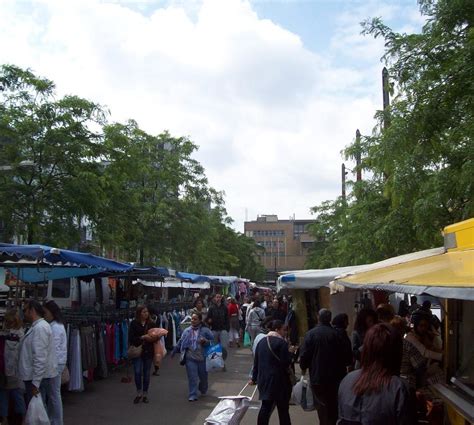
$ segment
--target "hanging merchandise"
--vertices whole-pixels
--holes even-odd
[[[74,392],[80,392],[84,390],[84,386],[82,374],[82,367],[81,344],[81,340],[80,336],[79,329],[72,329],[70,332],[70,337],[68,355],[68,362],[70,374],[70,379],[68,389]]]

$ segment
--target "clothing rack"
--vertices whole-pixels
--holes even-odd
[[[65,322],[70,324],[77,323],[84,323],[110,322],[114,322],[126,320],[130,318],[134,315],[128,310],[122,311],[118,310],[113,312],[83,312],[63,311],[63,315]]]
[[[180,310],[185,309],[183,310],[191,309],[193,306],[193,302],[179,302],[175,303],[171,302],[151,302],[147,304],[147,305],[151,306],[156,309],[160,312],[170,312],[174,310]]]

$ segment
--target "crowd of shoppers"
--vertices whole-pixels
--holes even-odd
[[[368,304],[357,313],[351,339],[347,333],[350,317],[346,314],[339,314],[333,318],[329,310],[323,309],[319,312],[317,325],[308,331],[298,352],[299,363],[303,375],[309,370],[309,378],[320,425],[365,425],[416,424],[420,411],[420,404],[417,398],[418,390],[442,379],[442,343],[439,332],[440,322],[431,312],[431,304],[425,301],[420,307],[415,296],[412,300],[417,309],[411,309],[405,301],[400,304],[397,316],[392,304],[382,304],[373,310]],[[276,316],[283,317],[278,300],[267,302],[268,307],[264,311],[260,299],[246,300],[242,307],[246,312],[246,328],[251,336],[254,361],[250,382],[257,383],[262,403],[257,425],[268,425],[271,412],[277,408],[281,425],[291,423],[288,409],[291,389],[288,369],[294,361],[293,351],[287,340],[288,327],[279,319],[273,320]]]

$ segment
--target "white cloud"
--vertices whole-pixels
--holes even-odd
[[[260,19],[247,1],[235,0],[204,0],[200,2],[174,2],[150,11],[149,7],[138,7],[133,10],[120,4],[88,0],[84,1],[47,1],[28,3],[4,1],[0,10],[0,54],[1,62],[28,67],[56,82],[60,94],[73,93],[90,98],[108,106],[114,120],[136,119],[145,130],[156,133],[168,128],[174,135],[188,135],[201,147],[196,156],[205,166],[212,185],[227,194],[227,208],[241,231],[246,207],[252,220],[258,213],[277,213],[284,217],[294,214],[308,218],[310,206],[339,194],[341,150],[352,141],[356,128],[367,134],[373,126],[372,118],[379,102],[380,42],[361,37],[358,15],[343,14],[332,41],[334,56],[326,58],[306,49],[298,36],[267,20]],[[335,56],[344,53],[353,57],[364,55],[365,65],[337,66]],[[387,7],[383,13],[396,13],[396,8]]]

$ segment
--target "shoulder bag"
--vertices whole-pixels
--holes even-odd
[[[128,359],[133,359],[141,357],[141,356],[143,352],[143,341],[140,346],[130,345],[127,351],[127,355]],[[148,330],[148,325],[149,324],[145,325],[145,332],[144,334],[145,336]]]
[[[291,386],[293,387],[297,382],[295,374],[293,370],[290,366],[288,366],[287,371],[288,376]],[[270,340],[271,339],[267,336],[266,338],[268,347],[273,356],[281,363],[281,361],[280,359],[275,353],[271,347]]]

